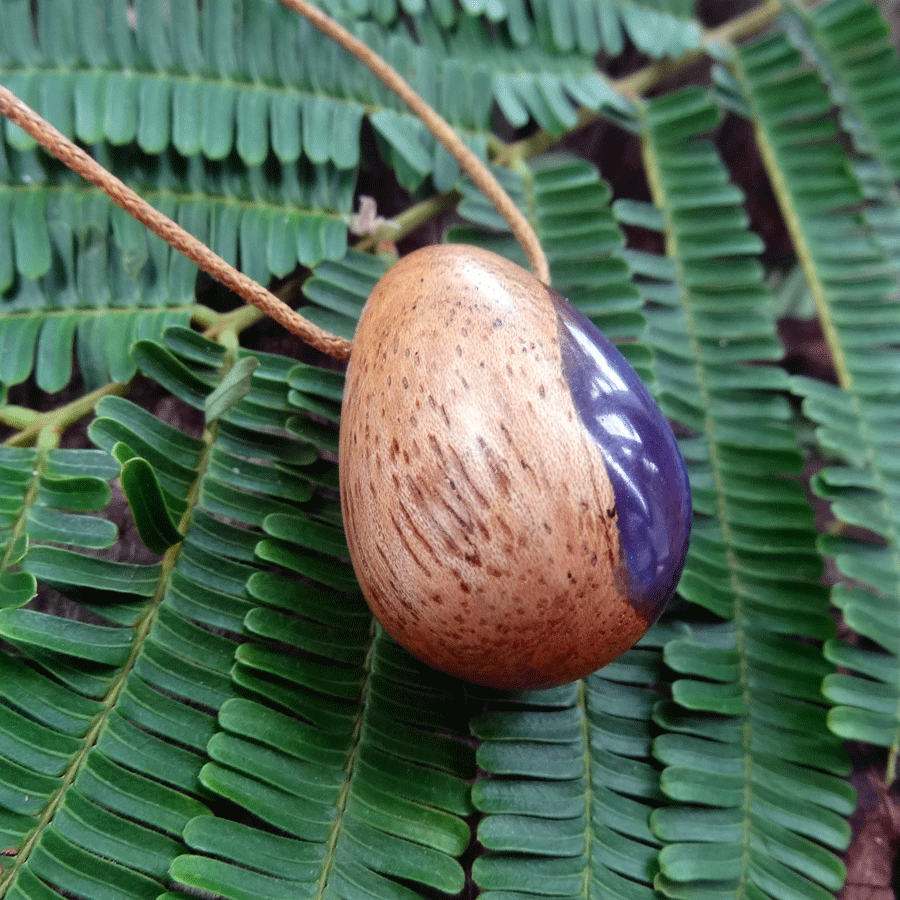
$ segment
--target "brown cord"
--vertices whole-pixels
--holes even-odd
[[[317,350],[339,360],[348,359],[351,349],[351,342],[322,329],[300,315],[259,284],[234,268],[200,241],[153,207],[63,135],[4,87],[0,84],[0,113],[23,129],[49,152],[74,171],[97,186],[119,206],[180,252],[189,258],[203,270]]]

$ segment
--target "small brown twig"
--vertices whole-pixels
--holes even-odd
[[[526,216],[522,213],[484,163],[458,136],[452,126],[419,96],[416,92],[384,59],[326,14],[305,0],[280,0],[284,5],[306,18],[323,34],[340,45],[366,66],[387,88],[405,103],[453,157],[510,226],[514,236],[524,249],[533,272],[538,279],[549,285],[550,281],[549,265],[539,240]]]
[[[49,152],[74,171],[97,186],[119,206],[213,277],[316,349],[337,359],[349,358],[351,342],[322,329],[298,314],[265,288],[230,265],[203,243],[153,207],[41,117],[6,88],[0,85],[0,113],[19,126]]]

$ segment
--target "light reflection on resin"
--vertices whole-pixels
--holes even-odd
[[[601,450],[615,492],[621,553],[628,573],[628,598],[637,612],[651,624],[659,617],[675,590],[683,568],[689,540],[691,521],[691,496],[686,467],[669,424],[638,375],[611,342],[589,320],[560,295],[550,291],[558,317],[564,375],[580,418]]]

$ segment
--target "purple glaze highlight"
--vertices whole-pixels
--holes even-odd
[[[550,291],[558,317],[564,376],[581,420],[601,449],[616,499],[621,552],[628,574],[629,603],[650,625],[660,616],[674,592],[682,572],[690,536],[692,503],[686,467],[670,425],[641,379],[613,344],[582,314],[558,293]]]

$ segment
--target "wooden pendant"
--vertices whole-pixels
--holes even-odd
[[[355,573],[374,615],[398,642],[431,666],[475,683],[506,689],[545,688],[578,679],[614,659],[643,635],[672,597],[683,567],[690,532],[691,500],[686,468],[669,425],[638,376],[612,344],[562,297],[506,258],[469,246],[439,245],[419,250],[396,263],[375,287],[362,313],[348,370],[340,433],[340,486],[345,525]]]

